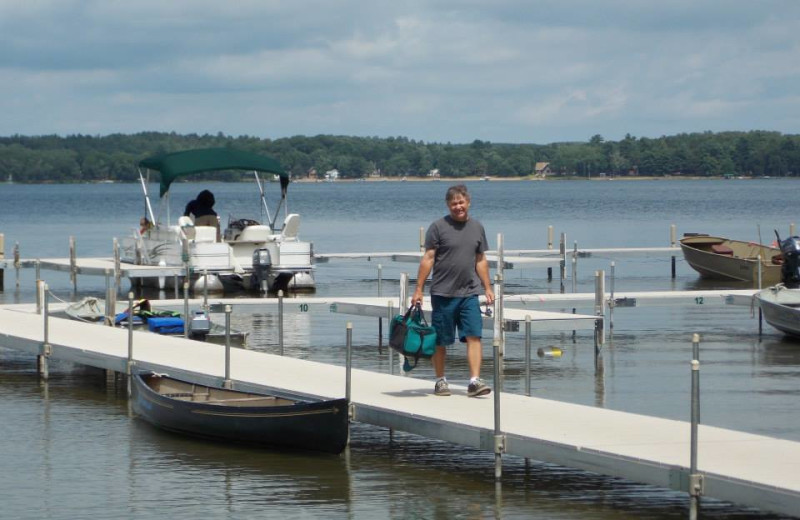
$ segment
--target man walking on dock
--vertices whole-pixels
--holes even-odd
[[[424,285],[429,275],[433,271],[430,291],[433,310],[432,323],[437,333],[437,348],[432,360],[437,379],[434,394],[440,396],[451,396],[445,372],[446,346],[454,344],[457,329],[460,341],[466,343],[470,378],[467,395],[473,398],[491,393],[491,388],[480,379],[480,369],[482,358],[481,336],[482,324],[478,296],[483,290],[488,306],[494,303],[494,294],[490,282],[488,262],[484,253],[488,248],[484,227],[478,220],[469,218],[470,196],[464,184],[452,186],[447,190],[446,198],[449,214],[431,224],[427,231],[424,245],[425,251],[419,266],[416,289],[412,298],[412,304],[422,302]]]

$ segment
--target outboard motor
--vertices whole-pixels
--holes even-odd
[[[268,249],[264,248],[261,248],[254,251],[252,263],[253,271],[251,282],[251,289],[259,289],[265,294],[268,290],[268,278],[271,267],[271,255]]]
[[[211,323],[208,314],[205,310],[195,310],[192,314],[189,323],[189,328],[190,336],[194,339],[204,340],[210,331]]]
[[[781,279],[785,287],[793,289],[800,288],[800,237],[794,236],[779,242],[781,251],[783,258],[783,263],[781,273]]]

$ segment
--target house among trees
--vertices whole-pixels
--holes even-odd
[[[535,164],[534,175],[536,177],[544,178],[551,175],[552,173],[549,162],[538,162]]]
[[[431,169],[428,174],[428,178],[429,177],[436,180],[440,179],[440,171],[437,167],[437,169]]]
[[[308,169],[307,174],[307,178],[310,180],[316,180],[318,177],[316,168],[312,167]]]
[[[334,169],[327,171],[326,170],[325,177],[326,181],[333,181],[338,180],[340,174],[338,170],[334,168]]]

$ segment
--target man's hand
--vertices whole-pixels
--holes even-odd
[[[417,287],[411,299],[411,305],[415,305],[417,304],[422,305],[423,297],[423,292],[421,288]]]
[[[493,305],[495,300],[495,295],[490,285],[489,287],[485,289],[485,293],[486,303],[489,305]]]

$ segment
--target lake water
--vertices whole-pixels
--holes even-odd
[[[387,430],[356,423],[349,452],[339,457],[264,451],[206,443],[160,432],[129,414],[123,386],[108,383],[103,373],[86,367],[55,363],[49,382],[38,381],[34,357],[0,348],[0,518],[150,518],[157,514],[177,518],[532,518],[537,519],[686,518],[689,505],[687,495],[587,473],[505,457],[503,486],[494,486],[492,454],[398,433],[391,445]],[[759,339],[757,319],[747,307],[669,307],[616,309],[613,334],[602,353],[603,372],[596,372],[591,334],[536,334],[533,348],[557,346],[565,350],[562,358],[533,357],[533,394],[545,398],[682,420],[689,419],[691,335],[702,334],[702,423],[800,441],[800,343],[791,342],[765,324],[765,334]],[[672,223],[679,232],[701,232],[770,243],[777,228],[784,237],[799,215],[788,194],[798,192],[796,180],[718,181],[468,182],[473,199],[471,214],[484,223],[492,247],[502,232],[506,249],[545,249],[548,225],[566,236],[570,248],[668,246]],[[414,251],[419,248],[419,229],[445,213],[444,195],[448,182],[297,183],[290,187],[290,211],[302,214],[301,239],[312,241],[316,252]],[[144,211],[137,185],[5,185],[0,185],[0,232],[5,234],[6,258],[18,242],[23,258],[67,257],[69,236],[75,236],[79,256],[110,256],[113,237],[128,236]],[[378,352],[376,320],[318,312],[290,312],[286,316],[286,355],[342,364],[346,321],[353,322],[356,367],[387,371],[388,355]],[[703,283],[680,257],[675,280],[670,277],[670,259],[593,257],[579,260],[577,291],[594,291],[594,271],[616,263],[615,291],[700,289],[744,286]],[[205,187],[215,192],[218,214],[260,219],[257,191],[249,184],[194,183],[173,185],[171,217],[175,222],[185,203]],[[379,262],[346,260],[317,265],[318,295],[377,295]],[[276,354],[278,345],[274,313],[234,314],[234,326],[251,331],[250,348]],[[506,271],[507,294],[560,292],[559,279],[548,282],[544,267]],[[523,392],[523,336],[509,333],[505,367],[506,391]],[[0,303],[34,302],[34,271],[22,270],[18,290],[13,269],[6,272]],[[704,502],[704,518],[776,518],[770,515],[711,500]],[[382,294],[397,294],[400,272],[416,273],[416,265],[382,261]],[[67,274],[42,271],[56,298],[75,299]],[[448,379],[463,384],[468,369],[456,348],[448,359]],[[102,295],[106,284],[102,278],[80,277],[79,294]],[[428,364],[414,371],[414,377],[433,379]],[[491,380],[491,360],[484,362],[484,375]]]

